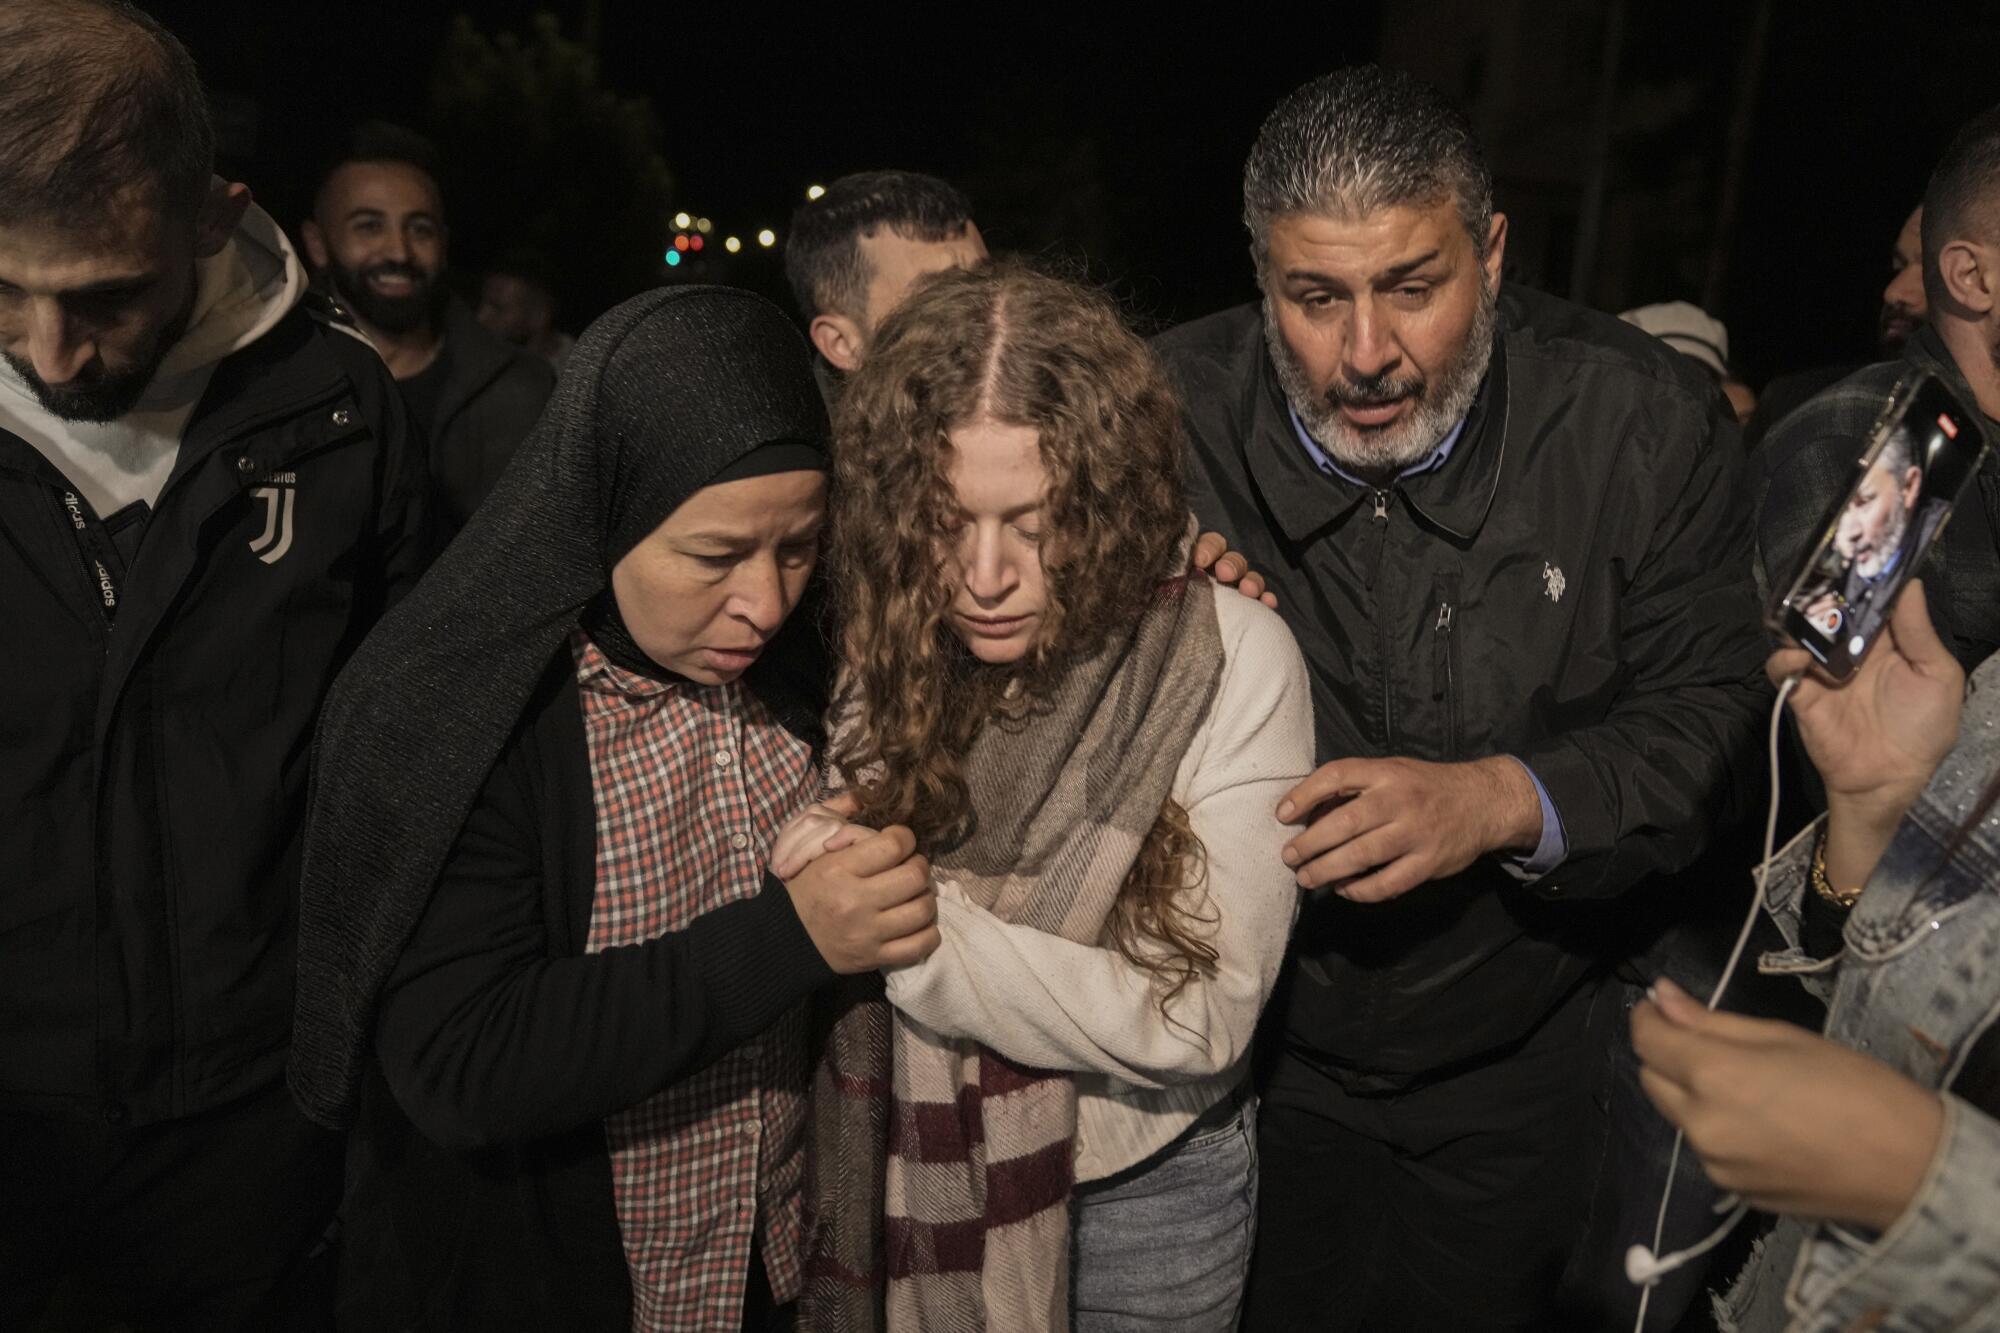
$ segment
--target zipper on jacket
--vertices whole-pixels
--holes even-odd
[[[1391,663],[1396,660],[1384,605],[1390,599],[1382,586],[1382,577],[1390,528],[1388,510],[1391,494],[1387,489],[1377,488],[1372,491],[1374,522],[1370,524],[1366,541],[1373,547],[1366,582],[1369,594],[1370,616],[1374,623],[1377,670],[1377,694],[1380,712],[1380,743],[1385,752],[1393,752],[1396,743],[1395,684]]]
[[[1437,618],[1433,626],[1434,700],[1439,704],[1444,725],[1444,757],[1447,762],[1458,759],[1460,747],[1452,642],[1454,607],[1449,601],[1439,602]]]
[[[118,582],[107,562],[115,559],[109,538],[102,528],[102,522],[73,489],[63,488],[61,500],[94,593],[94,599],[108,629],[114,622],[119,600]],[[109,642],[107,638],[104,651],[109,652]]]

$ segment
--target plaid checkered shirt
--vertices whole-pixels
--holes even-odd
[[[573,642],[596,804],[596,885],[587,946],[589,953],[657,938],[717,906],[759,893],[769,845],[783,822],[817,792],[808,746],[787,732],[740,683],[720,688],[659,681],[624,671],[579,632]],[[634,1333],[738,1333],[754,1230],[758,1227],[771,1291],[781,1304],[797,1296],[801,1270],[806,1072],[802,1005],[757,1038],[689,1077],[606,1119],[618,1220],[632,1281]]]

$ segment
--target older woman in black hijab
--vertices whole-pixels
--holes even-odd
[[[304,874],[292,1088],[309,1115],[335,1128],[356,1122],[343,1255],[343,1320],[355,1328],[720,1329],[779,1327],[799,1281],[805,995],[832,975],[917,960],[936,944],[926,870],[906,830],[885,830],[781,884],[764,870],[766,848],[785,818],[812,798],[826,659],[807,600],[824,506],[827,426],[803,342],[776,308],[743,292],[685,287],[635,297],[586,331],[544,416],[488,502],[423,582],[356,653],[323,714]]]

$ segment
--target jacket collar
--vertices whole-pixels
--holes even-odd
[[[341,368],[315,334],[311,317],[296,308],[275,330],[219,366],[187,430],[169,487],[210,453],[273,422],[293,417],[307,408],[346,396],[352,391]],[[259,443],[252,452],[270,454],[255,461],[274,469],[296,454],[318,446],[332,423],[322,421],[320,429]]]
[[[1312,461],[1293,430],[1288,404],[1266,349],[1258,355],[1259,370],[1248,385],[1246,460],[1251,479],[1286,537],[1295,544],[1309,541],[1346,520],[1375,490],[1322,472]],[[1508,418],[1508,383],[1504,320],[1496,334],[1488,372],[1476,395],[1460,438],[1444,465],[1418,475],[1396,479],[1381,489],[1401,495],[1410,508],[1427,524],[1458,540],[1470,540],[1484,523],[1496,492],[1505,449]]]
[[[178,456],[165,488],[170,489],[213,451],[276,420],[287,418],[312,405],[340,396],[347,385],[338,365],[312,335],[310,317],[296,306],[267,334],[219,363],[183,434]],[[0,430],[0,466],[59,484],[68,484],[37,450],[8,431]],[[318,442],[309,435],[259,446],[274,455],[256,460],[267,469],[279,466],[292,451],[312,447]]]
[[[1905,362],[1930,371],[1939,377],[1974,416],[1987,423],[1987,435],[1995,435],[1991,419],[1985,416],[1971,387],[1935,328],[1927,322],[1906,343],[1902,356]]]
[[[436,435],[477,396],[507,371],[516,357],[528,355],[497,337],[480,324],[471,306],[455,294],[447,298],[440,320],[440,344],[448,353],[445,381],[439,392],[438,413],[431,432]],[[314,278],[312,290],[329,305],[333,319],[359,331],[353,320],[352,309],[333,286],[329,275],[324,270]]]

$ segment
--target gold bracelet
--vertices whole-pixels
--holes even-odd
[[[1826,833],[1823,826],[1816,838],[1809,877],[1812,890],[1825,900],[1843,909],[1851,909],[1862,895],[1865,884],[1846,891],[1836,889],[1829,880],[1826,867]]]

